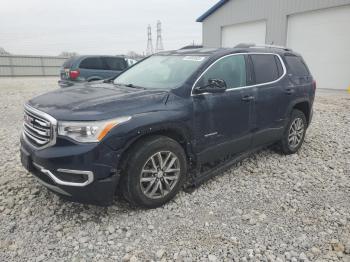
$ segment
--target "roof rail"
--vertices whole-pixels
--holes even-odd
[[[181,48],[180,49],[180,50],[187,49],[196,49],[203,48],[203,45],[188,45],[186,46],[185,46]]]
[[[271,48],[282,49],[286,51],[291,51],[293,50],[284,46],[274,45],[263,44],[265,45],[256,45],[255,48]]]
[[[275,45],[261,44],[257,44],[259,45],[252,43],[241,43],[237,45],[236,44],[235,48],[270,48],[281,49],[287,51],[292,51],[292,49],[282,46]]]
[[[241,43],[237,45],[233,48],[249,48],[257,46],[253,43]]]

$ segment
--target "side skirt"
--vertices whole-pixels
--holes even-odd
[[[219,173],[222,173],[230,168],[235,164],[255,153],[276,143],[269,143],[269,144],[255,148],[251,150],[238,155],[232,157],[226,160],[214,167],[210,169],[200,173],[201,165],[202,164],[198,164],[197,168],[190,173],[189,175],[190,181],[187,182],[184,187],[184,191],[188,193],[192,193],[195,189],[208,180],[215,176],[219,175]]]

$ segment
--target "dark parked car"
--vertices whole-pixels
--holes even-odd
[[[70,58],[64,62],[60,71],[60,76],[59,85],[62,87],[68,87],[80,82],[88,82],[105,79],[115,76],[119,74],[129,66],[132,65],[132,60],[123,57],[113,56],[88,56],[77,56]]]
[[[46,187],[66,198],[78,201],[101,204],[110,204],[116,192],[122,192],[125,198],[132,203],[147,208],[157,207],[172,199],[183,186],[189,190],[251,153],[263,147],[277,143],[284,154],[296,153],[302,145],[307,128],[311,121],[316,84],[301,56],[288,49],[276,48],[245,47],[226,49],[208,49],[204,48],[163,52],[149,57],[125,71],[113,80],[96,83],[88,83],[83,87],[61,89],[41,95],[28,101],[25,106],[24,131],[21,140],[21,159],[24,166]]]

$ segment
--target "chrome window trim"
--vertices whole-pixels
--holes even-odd
[[[39,171],[47,175],[57,184],[66,186],[70,186],[83,187],[88,185],[93,182],[94,178],[94,175],[92,171],[71,170],[69,169],[57,169],[58,172],[61,172],[75,174],[81,174],[86,175],[88,179],[84,182],[80,183],[81,182],[68,182],[60,179],[53,174],[50,170],[46,169],[40,165],[34,162],[33,161],[33,165],[37,168],[39,169]]]
[[[278,57],[281,63],[283,70],[283,74],[277,79],[273,81],[259,84],[245,86],[226,89],[226,93],[228,91],[240,90],[248,88],[262,86],[276,83],[283,79],[287,73],[287,70],[282,58],[279,54],[273,53],[252,52],[247,52],[249,53],[238,53],[230,54],[223,56],[216,60],[206,68],[196,80],[192,86],[191,92],[191,96],[205,95],[212,94],[205,92],[207,93],[196,94],[193,92],[195,87],[197,83],[206,72],[214,65],[221,60],[227,57],[239,55],[273,55]]]
[[[24,140],[31,146],[39,150],[44,149],[48,147],[52,146],[56,144],[57,134],[57,120],[53,117],[52,116],[33,107],[27,104],[25,104],[24,107],[24,111],[28,111],[28,112],[43,118],[51,123],[51,134],[50,141],[46,144],[42,146],[37,146],[32,143],[27,139],[27,135],[23,129],[23,132],[22,132]]]

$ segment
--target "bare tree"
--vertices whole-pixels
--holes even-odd
[[[79,54],[75,52],[73,52],[64,51],[60,53],[59,56],[64,57],[71,57],[76,56]]]
[[[142,58],[145,56],[134,51],[130,51],[128,52],[127,52],[126,56],[129,58],[137,60]]]
[[[0,55],[9,55],[11,54],[4,49],[5,48],[0,47]]]

